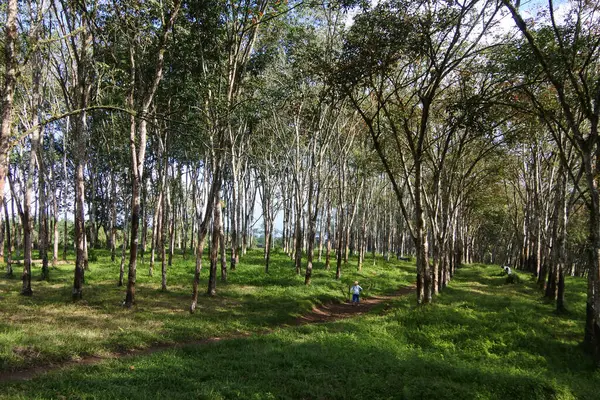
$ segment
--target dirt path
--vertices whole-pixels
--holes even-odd
[[[99,363],[105,360],[126,358],[135,356],[148,355],[165,350],[192,345],[203,345],[224,340],[248,337],[252,333],[246,333],[184,342],[153,345],[146,349],[115,353],[107,356],[86,356],[77,360],[47,364],[41,366],[7,372],[0,372],[0,383],[6,382],[27,381],[45,373],[80,365],[91,365]],[[404,287],[390,295],[384,296],[376,296],[362,299],[359,305],[355,306],[349,301],[342,303],[332,303],[313,308],[311,312],[298,318],[291,325],[303,325],[317,323],[324,323],[365,314],[380,304],[384,304],[397,297],[409,294],[414,292],[415,287]],[[269,329],[259,332],[252,332],[256,334],[269,334],[273,329]],[[273,328],[289,326],[290,324],[283,324]]]
[[[342,303],[333,303],[316,307],[308,314],[299,317],[296,321],[298,325],[313,323],[317,323],[328,322],[360,315],[368,312],[376,306],[380,304],[388,302],[396,297],[408,294],[414,292],[415,287],[406,287],[400,289],[392,294],[385,296],[375,296],[367,298],[361,300],[359,305],[355,306],[349,301]]]

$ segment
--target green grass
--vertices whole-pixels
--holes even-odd
[[[200,346],[192,345],[156,353],[52,372],[29,382],[6,385],[0,395],[0,399],[72,398],[77,399],[171,399],[188,398],[213,399],[366,399],[598,399],[600,373],[594,370],[592,360],[584,354],[579,344],[582,337],[585,305],[585,281],[569,277],[567,284],[567,303],[569,313],[557,315],[552,304],[543,301],[534,283],[523,274],[519,284],[506,284],[497,267],[469,266],[459,270],[451,284],[431,305],[416,307],[414,296],[400,297],[386,314],[373,314],[331,323],[279,328],[268,334],[227,340]],[[405,268],[386,269],[381,267],[365,269],[362,280],[376,282],[384,273],[390,279],[404,274]],[[258,289],[242,296],[255,294]],[[281,276],[289,276],[286,269]],[[368,278],[376,270],[378,275]],[[335,284],[330,291],[335,295]]]
[[[19,295],[21,285],[20,272],[15,266],[15,278],[0,278],[0,372],[46,363],[72,360],[91,355],[106,355],[113,352],[144,348],[159,343],[183,342],[218,336],[256,332],[275,325],[293,322],[298,316],[307,312],[316,304],[341,300],[351,281],[359,278],[368,296],[392,291],[414,280],[414,267],[402,262],[387,264],[379,259],[375,265],[369,261],[361,273],[357,273],[354,259],[343,271],[343,279],[339,282],[334,279],[335,270],[325,270],[323,263],[316,263],[311,287],[304,286],[304,277],[296,275],[292,261],[283,254],[274,253],[269,274],[265,274],[261,252],[257,250],[243,257],[236,271],[230,271],[228,283],[217,282],[217,297],[212,298],[205,295],[208,271],[203,268],[198,308],[193,316],[189,314],[194,261],[191,257],[187,260],[178,257],[168,272],[168,291],[160,291],[160,264],[156,264],[153,278],[148,276],[148,265],[138,264],[136,306],[132,311],[121,306],[126,290],[116,286],[119,264],[111,263],[107,252],[97,251],[99,261],[90,265],[83,294],[84,300],[76,303],[70,301],[74,265],[63,265],[50,270],[50,282],[32,281],[34,296],[30,298]],[[40,269],[38,265],[34,270],[34,279]]]

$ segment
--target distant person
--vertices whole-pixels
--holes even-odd
[[[508,266],[504,266],[504,271],[508,274],[506,275],[511,275],[511,268],[507,265]]]
[[[351,287],[352,297],[352,301],[353,305],[357,306],[360,300],[360,293],[363,289],[360,285],[359,287],[359,282],[355,281],[353,286]]]

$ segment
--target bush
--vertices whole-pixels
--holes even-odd
[[[88,252],[88,262],[97,262],[98,260],[98,256],[97,252],[93,249],[89,249]]]
[[[514,272],[509,275],[507,275],[505,282],[507,284],[515,284],[520,283],[521,280],[519,276]]]

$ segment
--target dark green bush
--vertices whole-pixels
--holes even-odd
[[[89,249],[88,252],[88,262],[97,262],[98,260],[98,256],[97,252],[93,249]]]
[[[508,275],[507,276],[505,282],[507,284],[516,284],[520,283],[521,279],[515,272],[512,273]]]

